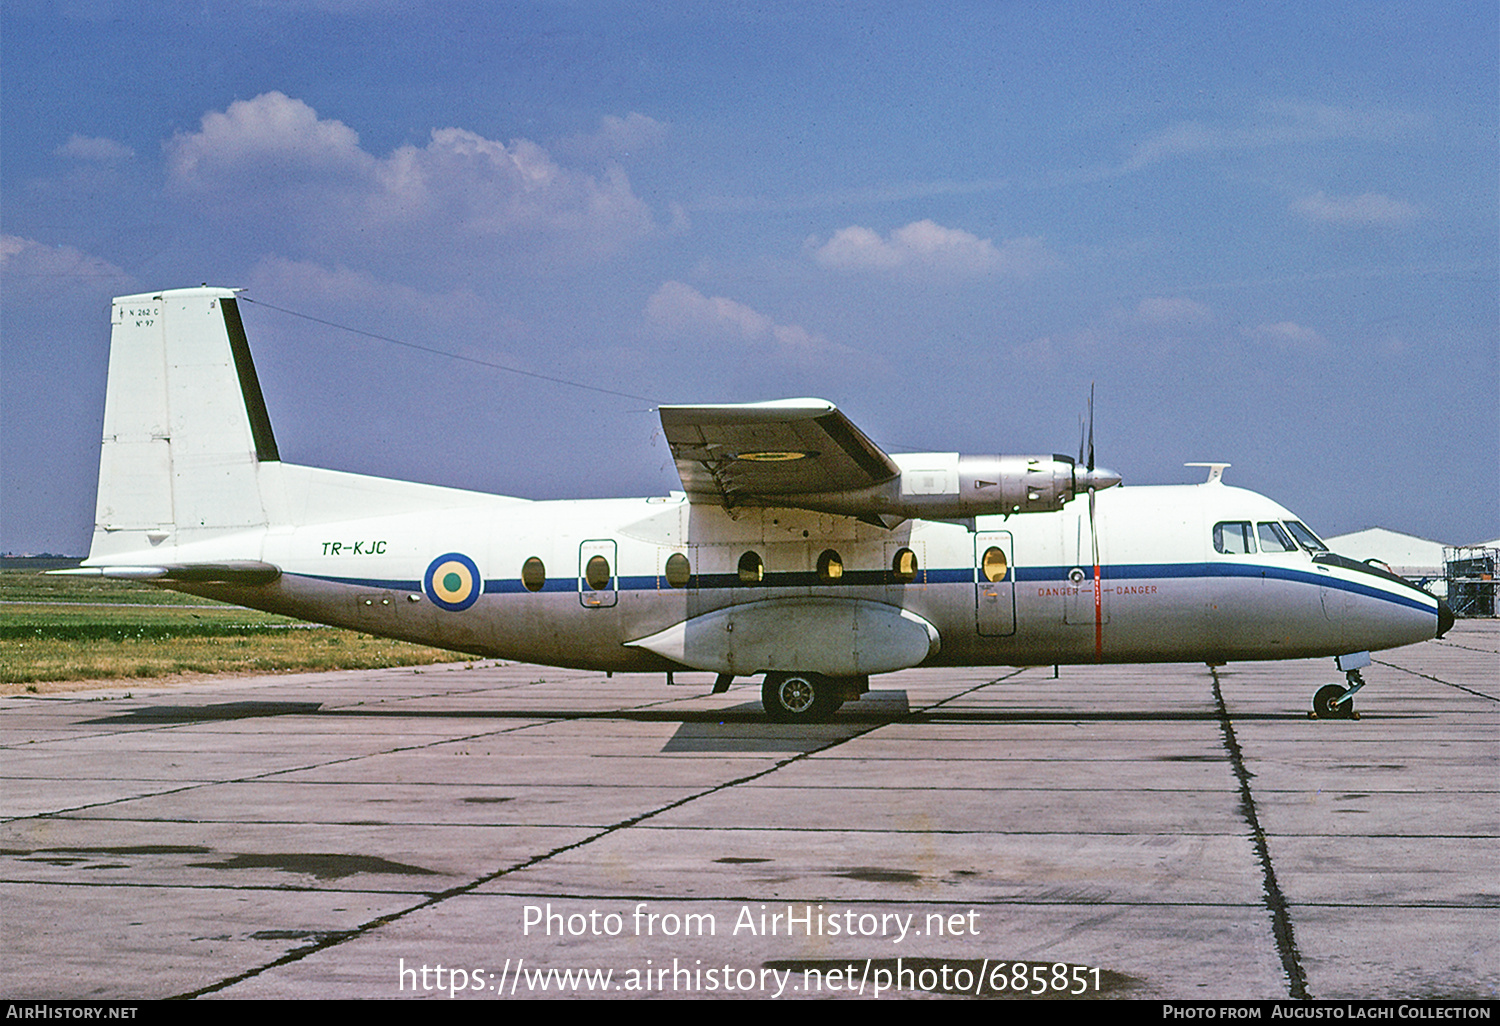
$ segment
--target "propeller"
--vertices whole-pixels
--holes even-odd
[[[1091,385],[1087,422],[1080,418],[1080,437],[1079,454],[1074,473],[1074,489],[1076,494],[1086,488],[1092,493],[1121,483],[1122,479],[1121,475],[1109,469],[1096,466],[1093,432],[1094,408],[1094,384]],[[1085,468],[1081,472],[1078,467]]]
[[[1088,508],[1094,573],[1095,637],[1095,655],[1096,661],[1102,658],[1102,579],[1096,518],[1095,496],[1097,491],[1120,483],[1122,479],[1119,474],[1107,469],[1096,467],[1094,439],[1094,386],[1091,382],[1087,422],[1087,454],[1086,471],[1079,477],[1075,468],[1075,487],[1087,487],[1089,499]],[[1078,464],[1084,464],[1084,432],[1081,424]]]

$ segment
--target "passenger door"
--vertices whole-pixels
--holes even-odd
[[[977,633],[982,636],[1008,636],[1016,633],[1013,550],[1013,540],[1010,532],[1002,531],[975,532],[974,545],[976,619]]]
[[[616,542],[612,539],[583,540],[579,550],[578,586],[581,605],[587,608],[608,608],[616,605],[618,584],[616,554]]]

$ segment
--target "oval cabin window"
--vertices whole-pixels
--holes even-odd
[[[738,565],[738,574],[740,582],[752,584],[759,583],[764,579],[764,565],[759,555],[752,551],[747,551],[740,558]]]
[[[665,565],[665,577],[670,587],[679,588],[687,586],[691,577],[691,570],[689,562],[686,556],[680,553],[674,553],[667,558]]]
[[[819,580],[824,583],[831,583],[837,581],[843,575],[843,564],[841,556],[835,551],[830,549],[825,551],[819,556],[816,569]]]
[[[902,548],[895,554],[892,564],[892,575],[897,582],[908,583],[915,580],[919,569],[917,556],[914,551],[909,548]]]
[[[524,587],[530,592],[538,592],[544,587],[546,579],[545,567],[541,559],[533,556],[528,558],[523,564],[521,571],[521,579]]]
[[[984,552],[981,562],[981,570],[986,580],[992,582],[999,582],[1005,577],[1008,570],[1008,563],[1004,552],[998,547],[992,546]]]
[[[604,556],[594,555],[587,561],[585,571],[585,579],[590,588],[594,590],[604,590],[608,586],[611,576],[610,564]]]

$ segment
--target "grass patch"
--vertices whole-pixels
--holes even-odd
[[[34,570],[8,570],[0,570],[0,603],[31,602],[98,603],[161,606],[192,606],[223,609],[235,608],[194,596],[166,590],[144,582],[111,580],[95,577],[53,576]]]
[[[139,582],[119,582],[93,578],[49,577],[30,571],[0,571],[0,685],[7,693],[20,693],[23,685],[44,682],[155,678],[181,674],[304,672],[427,664],[472,659],[464,654],[325,627],[167,591]]]

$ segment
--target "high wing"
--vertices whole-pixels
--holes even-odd
[[[684,488],[692,501],[727,506],[796,504],[787,500],[800,496],[860,491],[892,481],[901,474],[901,468],[829,401],[804,398],[761,403],[660,407],[661,422]]]
[[[910,518],[969,520],[977,515],[1025,513],[1059,509],[1077,493],[1118,484],[1120,476],[1102,468],[1080,468],[1072,458],[1061,455],[1013,456],[971,456],[958,453],[911,453],[893,457],[880,449],[831,403],[821,399],[803,398],[760,403],[659,407],[661,422],[689,500],[725,506],[774,506],[800,508],[849,516],[888,528]]]

